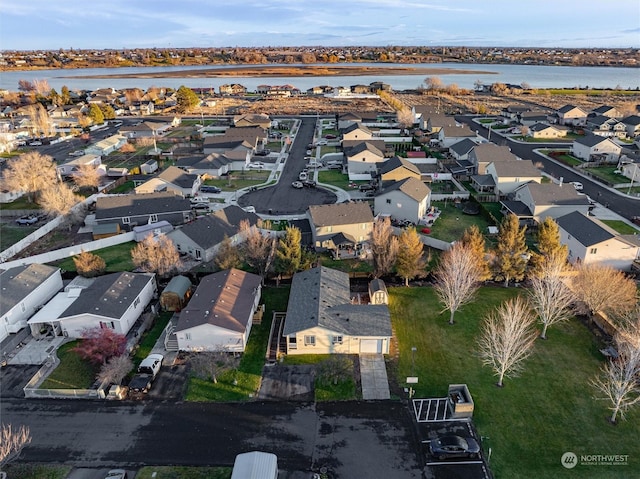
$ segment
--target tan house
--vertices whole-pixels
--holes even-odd
[[[370,129],[363,125],[359,123],[353,124],[341,130],[343,140],[368,140],[373,138],[373,133]]]
[[[566,105],[557,110],[556,115],[558,123],[561,125],[581,126],[585,125],[587,117],[587,113],[579,107],[572,105]]]
[[[233,121],[235,127],[258,127],[264,129],[269,129],[271,126],[271,120],[269,116],[265,114],[245,114],[234,116]]]
[[[537,169],[530,160],[521,160],[513,159],[504,161],[495,161],[489,164],[486,169],[488,175],[492,176],[495,183],[495,188],[494,192],[501,197],[508,195],[524,184],[532,182],[541,183],[542,176],[540,170]]]
[[[587,215],[592,206],[585,195],[580,195],[571,184],[560,185],[553,183],[543,183],[531,182],[517,188],[510,199],[502,201],[503,211],[514,214],[522,220],[534,220],[541,223],[547,216],[554,219],[572,212],[577,211]]]
[[[443,126],[438,132],[438,138],[439,143],[442,148],[449,148],[454,144],[466,138],[474,140],[477,136],[472,130],[464,124],[463,126]]]
[[[388,354],[392,333],[389,309],[386,304],[352,304],[350,291],[349,274],[321,266],[294,274],[283,331],[287,354],[291,355],[308,354],[359,354],[363,353]]]
[[[350,179],[368,179],[377,173],[378,163],[385,160],[384,150],[380,150],[377,146],[368,141],[361,141],[351,147],[345,148],[344,153],[347,160],[347,165]],[[357,175],[369,175],[368,178],[364,178]]]
[[[395,156],[381,164],[379,171],[380,180],[384,183],[390,181],[399,181],[409,178],[413,178],[420,180],[422,175],[420,169],[414,164],[404,158]]]
[[[185,197],[192,197],[196,195],[202,181],[200,176],[196,174],[189,174],[182,169],[175,166],[170,166],[155,177],[154,177],[135,188],[136,194],[151,193],[165,191],[170,191]]]
[[[574,156],[586,161],[593,161],[600,159],[610,163],[617,163],[622,150],[621,146],[610,139],[597,135],[592,134],[575,139],[572,144],[572,152]]]
[[[473,172],[479,175],[483,175],[487,173],[485,168],[491,163],[497,161],[505,161],[516,160],[516,158],[507,146],[499,146],[493,143],[483,143],[474,146],[468,155],[468,159],[473,165]]]
[[[538,139],[551,139],[564,138],[567,134],[567,130],[550,125],[542,123],[537,123],[528,127],[528,136]]]
[[[346,257],[341,253],[354,254],[364,248],[365,244],[370,242],[373,228],[373,214],[370,207],[367,203],[344,203],[324,205],[311,205],[306,213],[311,227],[313,244],[317,250],[331,250],[339,257]]]
[[[374,210],[377,216],[379,214],[391,215],[394,219],[410,221],[417,225],[421,217],[425,216],[430,206],[431,194],[431,189],[420,180],[413,177],[409,177],[402,180],[396,181],[385,186],[381,192],[376,195],[374,202]]]

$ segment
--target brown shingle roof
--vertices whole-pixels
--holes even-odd
[[[366,203],[338,203],[340,204],[322,205],[313,205],[309,206],[309,212],[313,223],[316,227],[334,225],[345,225],[367,223],[372,223],[374,219],[370,206]]]

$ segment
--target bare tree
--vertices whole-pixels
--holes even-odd
[[[221,242],[214,259],[214,265],[221,270],[239,267],[241,263],[239,250],[237,246],[232,244],[231,239],[225,235],[223,241]]]
[[[237,368],[240,360],[221,346],[216,351],[206,351],[195,353],[191,356],[190,361],[192,369],[194,375],[204,380],[210,380],[216,384],[220,375],[229,370]]]
[[[604,399],[611,403],[609,409],[613,412],[609,420],[614,425],[617,421],[618,414],[624,420],[626,411],[640,401],[640,353],[640,349],[627,342],[621,342],[618,347],[619,357],[614,360],[609,360],[601,370],[601,375],[592,381],[592,385],[603,395],[598,399]]]
[[[526,301],[519,296],[504,303],[495,310],[490,312],[486,318],[478,342],[480,355],[484,364],[492,368],[498,378],[497,387],[503,387],[503,377],[515,377],[523,368],[522,362],[530,356],[538,333],[534,330],[535,319]]]
[[[66,183],[55,181],[53,184],[41,190],[40,197],[38,201],[44,212],[51,217],[62,216],[66,216],[70,226],[76,218],[72,214],[73,208],[81,201],[81,197],[75,194],[72,190]],[[82,213],[78,208],[78,216]]]
[[[266,274],[272,261],[275,248],[275,239],[267,235],[263,235],[261,231],[255,226],[250,226],[248,221],[242,220],[239,227],[241,235],[245,238],[242,247],[242,251],[246,262],[263,278]]]
[[[434,288],[441,302],[446,308],[442,311],[450,310],[449,324],[454,324],[454,316],[456,311],[472,300],[478,288],[482,273],[474,257],[472,249],[461,242],[456,242],[450,249],[442,254],[435,276],[437,281]]]
[[[565,256],[561,254],[550,256],[545,262],[540,264],[538,274],[531,279],[531,286],[529,290],[529,295],[532,306],[543,326],[540,337],[545,340],[548,327],[568,319],[573,315],[573,306],[575,299],[575,295],[568,285],[565,273],[566,267]]]
[[[0,431],[0,466],[7,464],[14,459],[18,457],[23,448],[31,442],[31,437],[29,429],[27,426],[21,426],[16,430],[14,430],[11,424],[2,424]]]
[[[71,174],[72,178],[75,185],[79,188],[86,188],[97,189],[100,184],[100,175],[97,168],[92,165],[88,164],[83,164],[78,167],[76,171]]]
[[[445,87],[440,77],[426,77],[424,81],[425,88],[428,90],[432,90],[434,91],[441,90]]]
[[[597,264],[583,264],[577,267],[577,274],[573,279],[571,286],[578,299],[583,306],[584,312],[592,315],[598,311],[613,316],[622,315],[629,311],[633,310],[637,303],[637,290],[634,282],[623,273],[610,267]]]
[[[133,368],[133,362],[127,354],[122,354],[111,358],[102,366],[97,376],[98,380],[112,384],[120,384],[124,378]]]
[[[398,239],[394,234],[389,217],[379,218],[374,222],[373,227],[371,247],[374,267],[374,276],[377,277],[383,276],[391,273],[395,262],[398,250]]]
[[[161,277],[165,277],[176,271],[180,268],[181,264],[179,253],[174,243],[165,235],[161,235],[156,237],[149,235],[141,242],[136,245],[131,251],[132,260],[135,266],[142,269],[143,271],[156,273]]]
[[[414,228],[408,228],[403,231],[398,239],[398,252],[396,256],[396,272],[405,282],[405,286],[408,286],[409,280],[424,274],[425,272],[426,263],[423,252],[424,246],[421,241],[419,236]]]
[[[74,256],[73,259],[77,273],[82,276],[88,278],[94,277],[103,274],[106,268],[106,263],[104,259],[97,255],[87,251],[83,251],[78,255]]]
[[[29,201],[33,202],[37,194],[43,189],[56,182],[56,167],[53,158],[47,155],[43,155],[35,151],[31,151],[11,160],[7,161],[7,165],[3,172],[2,178],[3,186],[9,191],[21,191],[27,194]]]
[[[398,122],[402,127],[407,128],[412,127],[415,121],[414,116],[410,108],[405,106],[396,112],[396,117]]]

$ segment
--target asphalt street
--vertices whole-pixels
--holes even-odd
[[[96,401],[3,399],[0,408],[2,422],[29,426],[33,440],[20,455],[19,462],[59,463],[90,468],[123,467],[129,469],[145,465],[232,466],[237,453],[253,450],[269,451],[277,454],[280,469],[286,471],[312,471],[326,466],[334,478],[422,478],[424,457],[406,404],[398,402],[349,402],[327,403],[257,402],[227,404],[215,403],[102,402]]]
[[[299,173],[304,169],[306,162],[305,160],[307,145],[313,142],[313,136],[316,123],[316,117],[301,117],[301,125],[289,152],[288,157],[277,184],[244,194],[237,200],[240,207],[254,206],[257,213],[279,215],[303,214],[310,205],[331,204],[336,202],[337,198],[335,194],[323,188],[310,188],[296,189],[291,186],[292,182],[298,180]]]
[[[563,182],[578,181],[582,183],[584,187],[583,192],[597,202],[608,207],[612,211],[630,220],[634,216],[640,215],[640,198],[632,198],[608,188],[586,176],[580,174],[574,169],[538,154],[533,150],[548,148],[558,148],[558,143],[537,143],[533,144],[516,142],[499,135],[493,130],[491,141],[497,144],[506,144],[514,154],[520,158],[542,163],[545,172],[557,179],[562,178]],[[473,131],[477,131],[486,139],[489,135],[488,129],[472,121],[474,117],[462,116],[456,116],[457,120],[467,124]],[[564,148],[571,146],[567,144]]]

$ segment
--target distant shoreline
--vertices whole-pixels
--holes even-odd
[[[382,76],[409,75],[438,75],[461,74],[498,74],[498,72],[459,69],[451,68],[397,67],[345,66],[330,65],[322,66],[302,66],[270,65],[268,66],[236,66],[232,67],[177,70],[158,72],[152,72],[73,76],[60,78],[89,79],[134,78],[146,79],[159,78],[208,78],[231,77],[290,77],[333,76],[367,76],[378,75]]]

